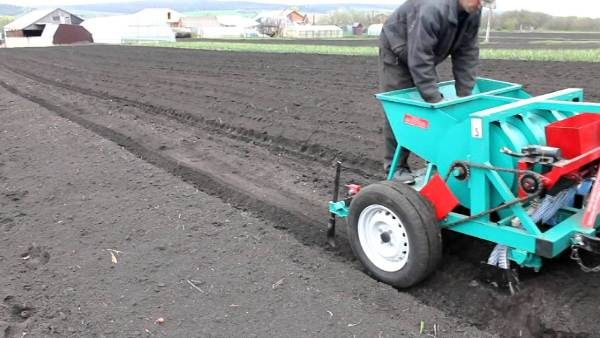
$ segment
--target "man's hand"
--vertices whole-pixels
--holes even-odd
[[[444,98],[443,94],[439,92],[438,91],[437,95],[429,97],[426,97],[424,98],[426,102],[431,103],[436,103],[441,102]]]
[[[459,97],[464,97],[472,95],[472,90],[463,89],[461,88],[457,88],[456,90],[458,98]]]

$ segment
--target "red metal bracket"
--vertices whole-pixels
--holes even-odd
[[[569,160],[565,160],[555,163],[552,170],[544,174],[545,180],[544,184],[547,188],[551,188],[564,176],[578,174],[581,168],[592,163],[600,158],[600,147],[597,147],[579,156]]]
[[[561,177],[568,177],[570,176],[576,178],[582,175],[581,169],[587,165],[591,164],[600,159],[600,146],[599,146],[583,154],[571,159],[566,160],[562,160],[553,164],[553,168],[548,172],[544,174],[544,185],[547,189],[551,189],[554,185],[558,183]],[[518,170],[531,170],[531,164],[525,161],[518,161]],[[519,196],[523,197],[527,195],[519,185]]]
[[[349,189],[348,190],[347,195],[351,197],[357,194],[361,191],[362,188],[361,185],[355,184],[349,184],[345,187]]]
[[[446,183],[439,174],[435,174],[432,178],[419,192],[432,203],[435,209],[437,219],[440,220],[445,219],[452,210],[459,205],[459,201]]]

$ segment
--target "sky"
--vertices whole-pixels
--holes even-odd
[[[522,9],[541,12],[557,16],[583,16],[600,18],[600,1],[596,0],[571,0],[567,1],[561,0],[497,0],[497,7],[500,11]],[[37,7],[49,7],[98,3],[114,3],[119,2],[123,3],[132,1],[108,0],[0,0],[1,4],[9,4],[18,6]],[[273,3],[280,3],[290,5],[325,3],[376,3],[397,4],[401,3],[401,0],[377,0],[373,1],[365,0],[247,0],[252,2]]]

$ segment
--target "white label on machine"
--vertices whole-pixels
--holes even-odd
[[[479,139],[483,138],[483,126],[482,119],[480,118],[472,118],[471,121],[471,134],[473,138],[475,138]]]

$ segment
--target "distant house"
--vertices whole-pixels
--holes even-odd
[[[145,9],[134,14],[92,18],[85,20],[82,24],[92,35],[96,43],[113,44],[118,44],[130,42],[152,41],[157,42],[161,41],[168,42],[174,42],[176,38],[176,32],[180,27],[182,15],[174,10],[163,8],[153,8],[149,9]]]
[[[171,28],[177,37],[191,37],[192,32],[191,29],[184,27],[182,21],[184,16],[180,13],[170,8],[146,8],[134,14],[136,20],[136,24],[144,26],[145,25],[154,25],[158,24],[162,26],[163,22]]]
[[[299,11],[292,9],[285,9],[287,10],[275,11],[271,11],[260,13],[253,19],[259,23],[270,21],[279,21],[287,25],[303,25],[309,23],[309,19],[307,15],[302,15]]]
[[[363,24],[361,23],[355,23],[352,25],[352,29],[351,31],[353,35],[363,35],[365,28]]]
[[[285,14],[286,18],[293,23],[298,25],[307,24],[309,23],[308,16],[302,14],[296,10],[288,10]]]
[[[309,20],[308,16],[302,14],[296,10],[288,9],[289,10],[262,12],[254,18],[259,24],[259,31],[264,34],[271,36],[280,35],[284,28],[290,26],[307,25],[309,24]]]
[[[28,13],[18,18],[4,27],[5,47],[43,47],[55,45],[81,43],[89,43],[93,41],[91,34],[83,27],[79,25],[83,20],[79,17],[61,9],[49,9],[45,10],[36,10]]]

